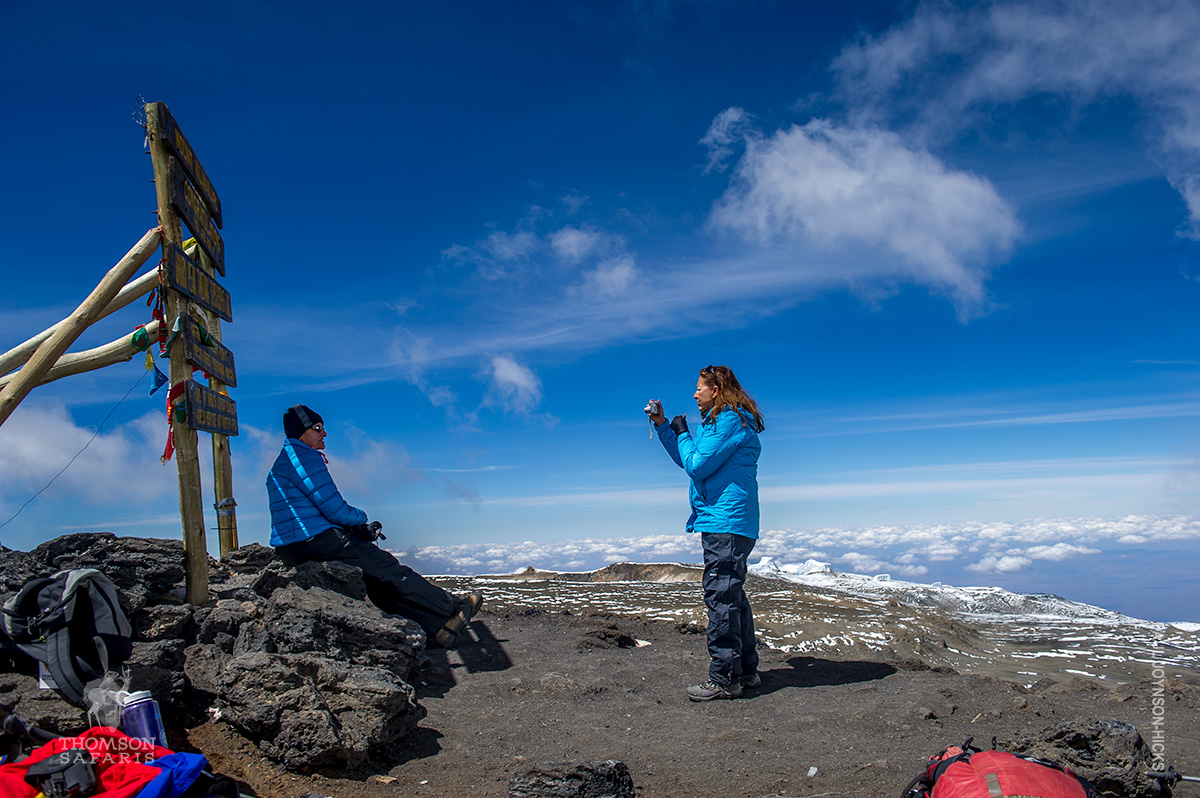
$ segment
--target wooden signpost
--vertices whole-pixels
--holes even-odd
[[[168,159],[168,168],[171,203],[179,213],[183,221],[212,261],[221,275],[225,277],[224,250],[224,242],[212,221],[202,200],[187,178],[178,160],[172,157]]]
[[[232,321],[230,293],[216,281],[209,271],[202,268],[199,264],[188,257],[176,243],[169,247],[164,246],[163,257],[164,261],[165,281],[170,288],[182,294],[207,310],[227,321]]]
[[[209,344],[204,342],[201,329],[195,319],[185,315],[181,320],[180,332],[184,349],[184,357],[191,364],[201,369],[211,378],[215,378],[228,387],[236,387],[237,382],[232,351],[219,342],[210,338]]]
[[[219,229],[223,227],[221,204],[209,178],[190,145],[164,103],[154,103],[160,140],[170,153],[177,158],[193,184],[203,197],[214,222]]]
[[[187,571],[187,602],[198,605],[208,600],[207,551],[195,430],[212,432],[216,505],[222,557],[238,547],[228,437],[238,435],[236,404],[225,392],[226,386],[237,384],[232,352],[220,344],[220,319],[233,320],[229,292],[216,281],[213,271],[225,276],[224,243],[217,229],[222,225],[221,202],[196,154],[164,103],[148,103],[145,107],[162,234],[165,303],[168,325],[179,322],[179,334],[170,347],[170,385],[184,387],[172,419],[180,494],[180,506]],[[205,345],[188,310],[188,300],[203,309],[212,345]],[[183,253],[181,220],[199,243],[199,263]],[[192,380],[193,367],[202,368],[210,377],[209,388]]]
[[[201,385],[193,380],[189,380],[186,389],[186,422],[190,428],[230,436],[238,436],[238,425],[236,413],[236,403],[226,395]]]
[[[159,332],[177,328],[178,334],[170,338],[171,432],[174,441],[179,482],[181,522],[186,560],[186,599],[198,605],[208,601],[207,549],[195,430],[211,431],[217,516],[222,558],[238,547],[236,517],[228,437],[238,435],[237,407],[226,391],[238,383],[232,352],[221,343],[221,320],[232,321],[230,294],[213,275],[225,275],[224,243],[218,230],[223,224],[220,199],[192,147],[163,102],[145,104],[147,134],[154,171],[159,222],[107,274],[82,304],[64,320],[0,355],[0,426],[36,385],[131,359],[135,354],[146,351]],[[65,352],[89,326],[161,285],[166,314],[111,343],[85,352]],[[161,244],[162,266],[129,282]],[[181,249],[183,220],[199,245],[187,253]],[[209,376],[209,387],[202,386],[192,378],[197,367]]]

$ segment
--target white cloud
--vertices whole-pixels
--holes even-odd
[[[168,432],[163,412],[149,412],[134,420],[112,426],[89,443],[96,430],[78,425],[63,405],[20,405],[0,429],[0,481],[4,507],[14,511],[31,495],[42,488],[78,454],[74,462],[37,501],[55,501],[65,496],[80,497],[85,503],[106,505],[144,502],[170,495],[177,490],[176,468],[159,463]]]
[[[431,358],[430,353],[433,338],[410,333],[393,339],[388,351],[392,361],[407,368],[407,381],[427,396],[433,406],[446,409],[448,418],[457,417],[455,406],[457,397],[450,387],[430,380],[426,368]]]
[[[903,278],[951,294],[962,312],[977,308],[983,298],[983,283],[990,262],[1010,249],[1020,229],[1014,213],[986,179],[949,168],[930,153],[909,148],[896,134],[878,129],[841,127],[824,120],[814,120],[803,126],[792,126],[767,137],[746,133],[746,152],[738,163],[731,186],[714,208],[709,222],[715,229],[732,230],[763,245],[782,243],[828,250],[865,248],[877,253],[875,273],[866,275],[871,280]],[[796,270],[806,269],[802,251],[797,252]]]
[[[990,407],[967,407],[958,399],[959,407],[937,407],[912,413],[896,413],[888,415],[845,417],[837,421],[864,425],[855,431],[888,432],[969,427],[994,427],[1069,424],[1090,424],[1102,422],[1155,418],[1186,417],[1200,415],[1200,403],[1192,397],[1182,400],[1170,401],[1168,397],[1160,397],[1158,402],[1096,408],[1063,410],[1056,407],[1029,407],[1013,404]]]
[[[589,201],[589,197],[577,191],[571,191],[559,198],[566,208],[568,214],[573,215],[579,212],[582,207]]]
[[[557,257],[564,262],[573,264],[581,262],[599,248],[606,240],[606,235],[591,229],[568,225],[550,234],[548,238],[551,248]]]
[[[988,111],[1037,96],[1058,95],[1082,106],[1100,99],[1129,96],[1139,104],[1154,126],[1152,149],[1165,168],[1169,180],[1186,201],[1194,235],[1200,222],[1200,57],[1200,6],[1189,0],[1150,0],[1133,4],[1112,0],[1020,0],[958,7],[943,3],[922,3],[911,19],[879,36],[865,36],[844,50],[834,63],[844,99],[859,122],[901,122],[914,134],[928,140],[945,139],[968,126],[989,121]]]
[[[838,558],[837,561],[847,563],[853,572],[868,574],[886,571],[888,567],[885,562],[870,555],[857,552],[850,552]]]
[[[584,274],[583,291],[589,295],[604,297],[614,297],[624,293],[636,279],[638,274],[634,258],[630,255],[624,255],[599,263],[595,269]]]
[[[1035,559],[1055,561],[1062,561],[1078,556],[1097,554],[1102,553],[1099,549],[1061,542],[1056,544],[1031,547],[1025,550],[1024,555],[1031,559]]]
[[[520,414],[529,414],[540,404],[542,396],[541,381],[531,369],[521,364],[510,354],[493,356],[490,366],[491,393],[484,404],[498,405],[508,411]]]
[[[726,161],[734,154],[735,147],[750,128],[750,120],[744,109],[735,106],[726,109],[715,117],[704,137],[699,142],[708,149],[708,162],[703,171],[706,175],[713,171],[724,172],[727,167]]]
[[[527,230],[518,230],[512,233],[493,230],[487,237],[470,247],[454,244],[441,251],[444,264],[474,266],[479,277],[489,281],[506,279],[522,272],[526,264],[543,246],[542,238]]]
[[[1034,562],[1029,558],[1017,555],[988,555],[978,562],[966,566],[966,570],[975,573],[1015,573],[1027,568]]]
[[[487,252],[498,261],[510,261],[519,260],[530,256],[539,246],[539,238],[529,231],[521,231],[511,234],[500,231],[494,231],[488,235],[485,246]]]

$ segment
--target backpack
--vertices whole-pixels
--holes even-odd
[[[1051,762],[995,750],[982,751],[971,746],[972,739],[968,739],[962,746],[952,746],[930,758],[925,771],[916,777],[905,789],[902,798],[1003,798],[1019,796],[1023,798],[1100,798],[1100,794],[1090,782]]]
[[[57,692],[70,702],[82,706],[87,683],[100,678],[108,671],[126,660],[132,652],[130,623],[121,608],[115,586],[105,575],[95,569],[73,569],[30,580],[3,605],[0,627],[0,642],[20,659],[27,658],[46,666],[56,685]]]

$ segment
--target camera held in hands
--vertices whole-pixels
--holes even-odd
[[[644,412],[649,416],[659,416],[663,415],[663,411],[661,402],[657,400],[652,400],[644,407]]]
[[[350,533],[369,542],[374,542],[381,539],[386,541],[386,536],[381,532],[382,528],[382,524],[376,520],[366,524],[351,526],[346,528]]]

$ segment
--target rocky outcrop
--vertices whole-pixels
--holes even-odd
[[[1037,739],[1017,741],[1010,750],[1061,764],[1089,781],[1105,794],[1127,798],[1156,798],[1162,794],[1158,781],[1145,775],[1154,769],[1151,751],[1134,725],[1114,720],[1097,720],[1086,724],[1070,723],[1046,729]]]
[[[549,764],[529,769],[525,774],[511,778],[509,785],[509,798],[634,798],[635,791],[629,768],[617,759],[579,764]]]
[[[180,541],[122,538],[106,533],[80,533],[58,538],[28,552],[0,551],[0,601],[17,591],[28,579],[58,570],[82,567],[97,568],[115,582],[134,631],[133,654],[126,664],[130,690],[150,690],[160,704],[169,734],[210,716],[228,723],[256,743],[268,757],[293,769],[360,763],[374,751],[388,749],[411,732],[425,715],[408,681],[425,645],[425,634],[414,622],[384,613],[367,602],[361,570],[339,563],[307,563],[292,569],[276,558],[272,549],[251,543],[220,562],[209,559],[211,603],[196,608],[183,602],[184,556]],[[85,712],[38,688],[33,676],[0,673],[0,709],[14,712],[28,722],[58,733],[77,733],[88,725]]]

